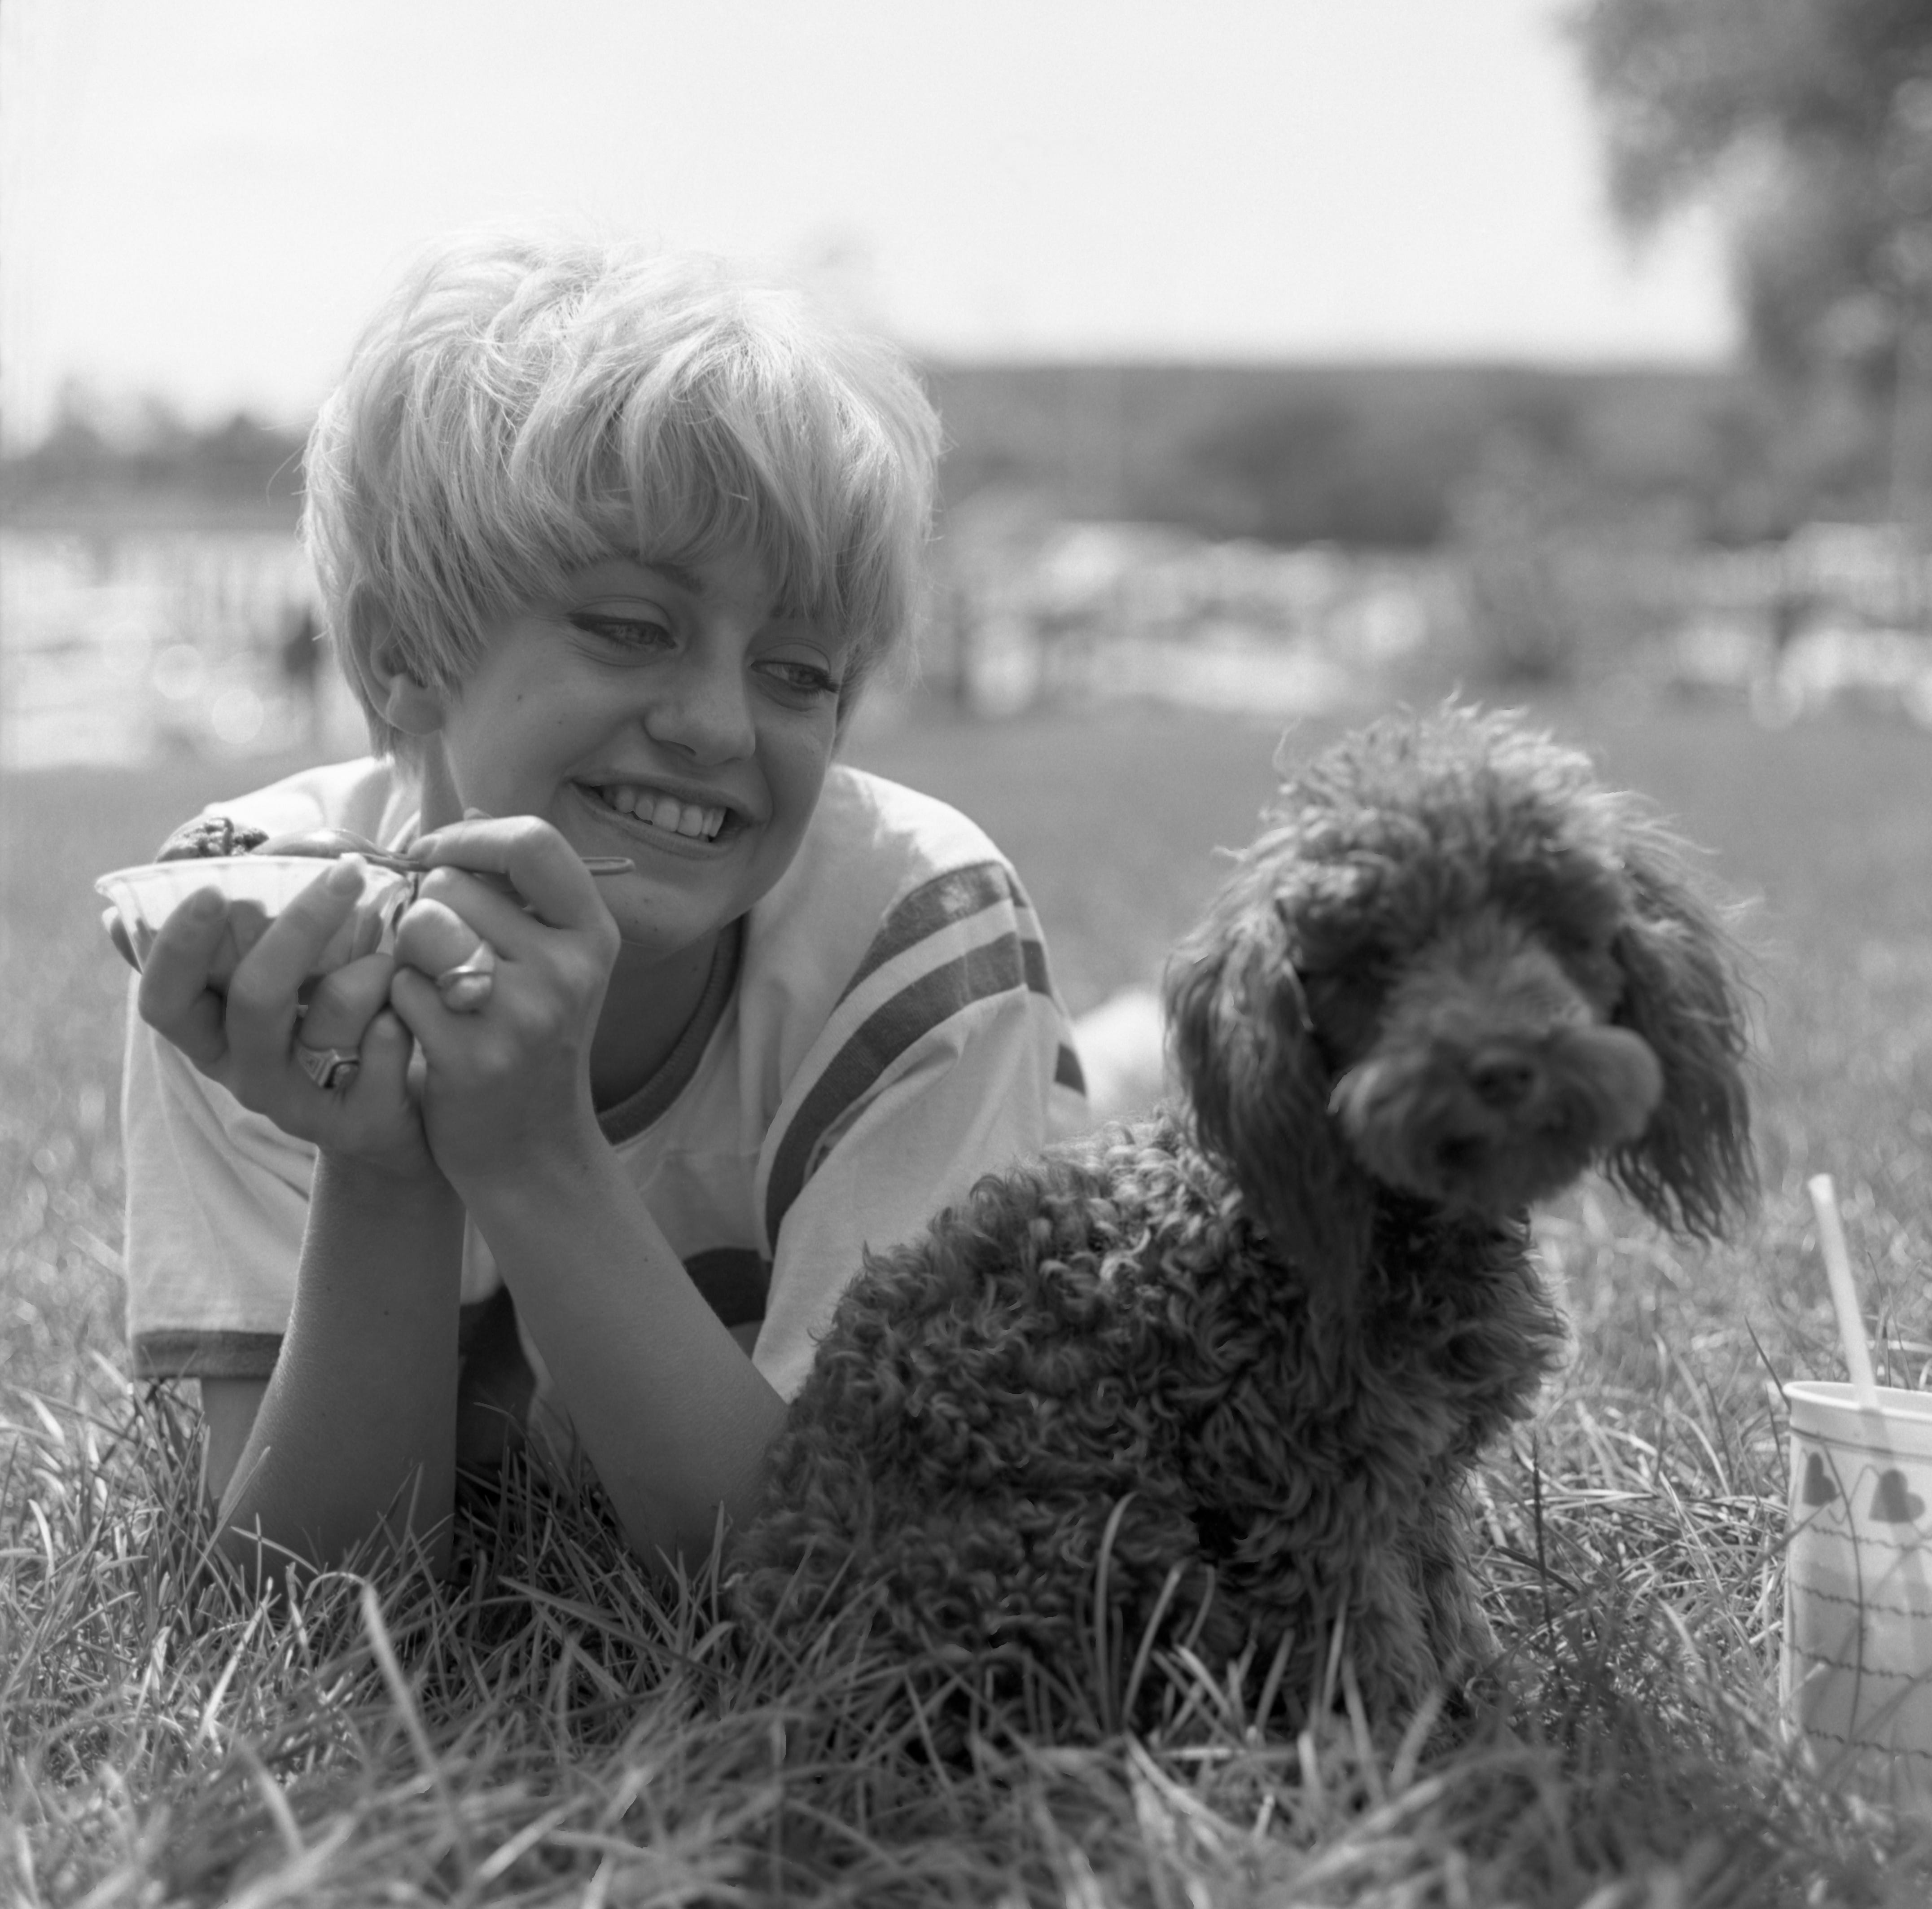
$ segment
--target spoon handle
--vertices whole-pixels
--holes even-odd
[[[374,848],[354,850],[372,865],[398,872],[421,875],[429,872],[430,865],[410,857]],[[630,857],[613,856],[590,856],[580,858],[585,869],[593,875],[613,875],[633,872],[635,864]]]

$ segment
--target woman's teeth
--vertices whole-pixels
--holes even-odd
[[[676,799],[632,786],[620,785],[603,788],[597,792],[608,806],[653,827],[691,838],[709,840],[716,837],[726,816],[724,809],[680,803]]]

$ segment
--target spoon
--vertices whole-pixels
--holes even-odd
[[[413,857],[385,851],[353,832],[339,827],[319,827],[275,836],[261,844],[253,853],[333,860],[352,854],[359,855],[374,866],[400,872],[419,875],[428,872],[431,865]],[[631,857],[589,855],[580,858],[586,870],[595,876],[632,872],[635,866]]]

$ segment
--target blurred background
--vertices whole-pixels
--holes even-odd
[[[535,218],[764,259],[905,345],[928,377],[950,445],[921,688],[882,699],[869,721],[890,727],[917,697],[975,720],[1130,696],[1276,719],[1347,712],[1453,683],[1486,694],[1610,682],[1737,702],[1771,725],[1845,702],[1932,725],[1927,527],[1932,518],[1932,14],[1911,0],[8,0],[0,26],[0,767],[357,749],[360,733],[318,647],[312,586],[296,541],[303,431],[364,317],[426,240],[464,224]]]

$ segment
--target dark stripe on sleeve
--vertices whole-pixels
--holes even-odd
[[[761,1322],[765,1315],[772,1268],[754,1248],[722,1247],[706,1250],[687,1256],[683,1262],[686,1272],[721,1322],[728,1328]]]
[[[848,995],[880,967],[951,923],[967,919],[1000,903],[1024,901],[1010,870],[1002,863],[992,862],[972,865],[939,875],[911,892],[892,910],[874,938],[844,992]]]
[[[283,1337],[277,1333],[176,1328],[158,1330],[137,1334],[132,1346],[133,1376],[137,1379],[266,1379],[273,1374]]]
[[[974,1002],[1026,986],[1035,992],[1047,992],[1045,956],[1039,944],[1010,932],[921,976],[880,1007],[860,1026],[808,1091],[779,1145],[767,1189],[766,1235],[775,1247],[782,1219],[804,1184],[820,1141],[897,1060],[916,1042]]]
[[[166,1328],[138,1334],[133,1344],[131,1363],[135,1379],[267,1379],[274,1371],[284,1337],[281,1334],[220,1329]],[[484,1300],[462,1303],[458,1313],[458,1359],[466,1360],[499,1341],[506,1342],[521,1357],[516,1334],[514,1309],[507,1289],[501,1288]]]

